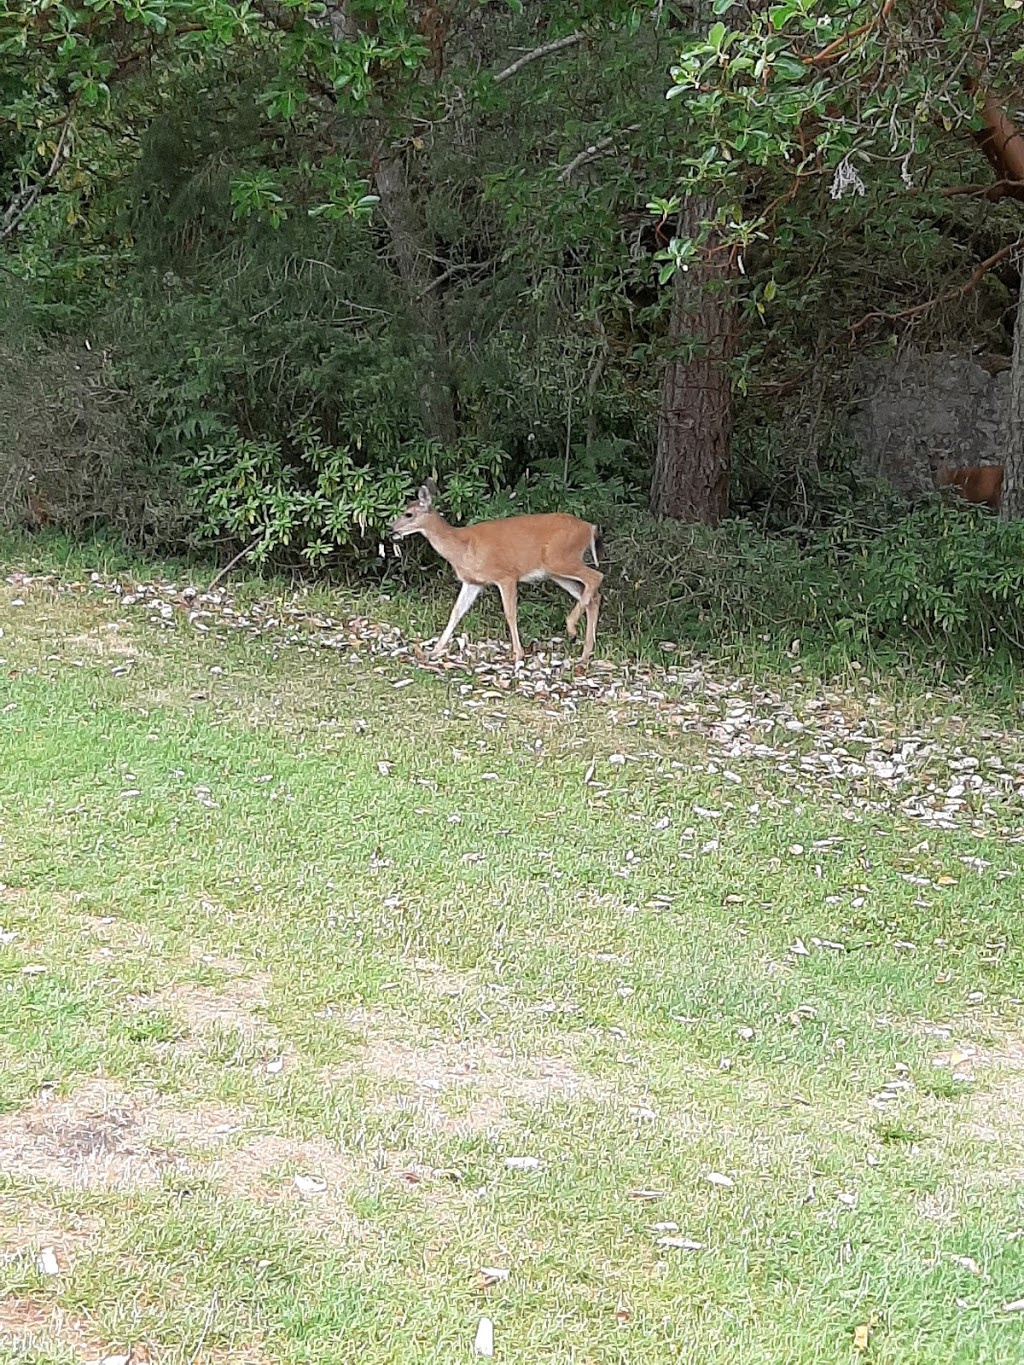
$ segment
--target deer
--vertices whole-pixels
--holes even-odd
[[[451,525],[434,509],[437,485],[429,478],[419,489],[417,495],[391,523],[390,534],[397,541],[420,533],[437,553],[451,565],[461,586],[447,625],[431,653],[436,659],[447,649],[456,628],[486,586],[498,587],[511,639],[514,664],[519,665],[525,657],[517,625],[518,584],[551,580],[577,600],[566,619],[567,636],[575,641],[580,616],[586,614],[586,634],[580,663],[585,664],[593,654],[604,575],[584,561],[588,550],[596,567],[602,539],[598,526],[564,513],[520,515],[458,527]]]
[[[936,485],[939,490],[945,490],[971,504],[984,505],[994,512],[999,510],[1004,474],[1003,466],[953,467],[942,464],[936,470]]]

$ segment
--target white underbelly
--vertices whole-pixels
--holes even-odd
[[[524,583],[536,583],[546,580],[549,576],[546,570],[537,569],[526,574],[519,580]]]

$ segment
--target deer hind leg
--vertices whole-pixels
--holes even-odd
[[[552,575],[552,581],[576,599],[577,605],[566,618],[566,630],[569,640],[575,640],[577,632],[577,625],[581,608],[578,604],[585,593],[585,587],[581,580],[561,575]]]
[[[517,581],[513,579],[498,584],[504,611],[508,625],[513,649],[513,658],[515,663],[521,662],[525,658],[517,626]]]
[[[473,605],[482,590],[482,585],[462,583],[448,623],[443,633],[437,642],[432,653],[436,656],[443,652],[447,647],[458,624]]]
[[[586,636],[582,659],[587,660],[593,651],[599,603],[599,590],[603,581],[604,575],[582,563],[563,575],[553,576],[558,583],[577,597],[577,602],[567,618],[566,627],[570,640],[575,638],[580,617],[585,611],[587,616]],[[574,590],[578,583],[579,589]],[[569,587],[571,581],[574,587]]]
[[[581,662],[587,662],[590,658],[594,649],[600,604],[600,593],[595,589],[591,594],[585,608],[586,614],[586,630],[584,646],[581,656]]]

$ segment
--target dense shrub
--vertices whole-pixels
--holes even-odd
[[[15,291],[7,290],[0,299],[0,427],[3,443],[0,465],[0,527],[55,525],[78,534],[104,528],[137,546],[189,544],[190,500],[174,469],[159,461],[144,440],[139,406],[118,380],[107,353],[84,342],[38,336]]]
[[[609,587],[605,619],[629,635],[706,643],[727,636],[756,635],[784,645],[794,638],[852,653],[875,646],[906,649],[969,664],[995,653],[1024,656],[1024,523],[1003,523],[985,512],[927,502],[896,522],[874,528],[853,517],[811,534],[767,536],[746,521],[732,521],[715,530],[639,521],[622,525],[609,537]]]

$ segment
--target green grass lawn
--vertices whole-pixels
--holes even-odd
[[[1024,1283],[1024,922],[1020,865],[1022,740],[1013,719],[972,719],[953,694],[892,698],[878,680],[831,686],[790,678],[776,698],[704,661],[698,673],[597,669],[601,696],[542,669],[524,691],[502,669],[426,671],[400,643],[376,651],[334,599],[333,649],[272,604],[257,631],[172,609],[15,577],[0,586],[0,1358],[36,1362],[361,1362],[470,1362],[480,1318],[492,1320],[497,1361],[608,1365],[618,1362],[1019,1362],[1024,1356]],[[910,731],[930,744],[902,786],[850,766],[871,732],[895,762]],[[917,816],[908,798],[954,785],[945,828]],[[1001,772],[999,790],[959,790],[957,773]],[[411,609],[422,634],[440,630],[449,604]]]

